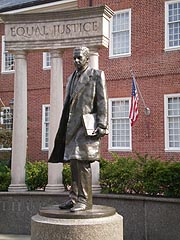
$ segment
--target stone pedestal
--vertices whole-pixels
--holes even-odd
[[[123,217],[116,213],[116,211],[114,208],[105,206],[98,205],[94,205],[91,210],[84,211],[80,211],[76,213],[72,213],[68,210],[60,210],[57,205],[53,206],[40,209],[38,214],[32,217],[31,226],[31,240],[123,240]]]

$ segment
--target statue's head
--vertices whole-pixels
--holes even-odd
[[[89,49],[86,47],[78,47],[74,48],[73,54],[74,64],[78,72],[79,71],[80,71],[84,69],[88,66],[89,58]]]

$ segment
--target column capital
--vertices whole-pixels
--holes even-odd
[[[94,55],[99,56],[98,52],[99,48],[100,47],[93,46],[95,47],[89,47],[90,55]]]
[[[27,52],[25,51],[14,51],[13,53],[15,57],[15,59],[26,59]]]
[[[63,56],[64,50],[65,49],[53,49],[49,51],[51,55],[51,58],[61,58]]]

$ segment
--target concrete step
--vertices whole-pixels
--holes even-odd
[[[0,234],[0,240],[31,240],[31,236],[29,235],[21,235],[7,234]]]

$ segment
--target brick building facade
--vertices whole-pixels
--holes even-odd
[[[180,1],[164,1],[160,0],[150,1],[144,0],[140,1],[132,0],[103,1],[97,0],[90,1],[86,0],[78,0],[76,3],[78,8],[82,8],[90,6],[108,5],[115,13],[112,20],[110,31],[110,47],[99,49],[99,68],[105,71],[108,90],[109,104],[109,125],[110,134],[102,139],[102,157],[111,158],[110,152],[115,152],[122,156],[131,156],[138,152],[142,155],[146,154],[166,160],[173,159],[178,161],[180,158],[180,49]],[[43,118],[45,107],[49,107],[50,97],[50,68],[43,68],[43,52],[30,52],[28,55],[28,143],[27,158],[32,161],[39,160],[47,160],[48,154],[48,150],[44,143],[45,139],[43,136],[43,126],[48,127],[48,118],[45,124]],[[13,98],[14,84],[14,74],[13,70],[3,69],[3,57],[0,60],[1,69],[0,80],[0,97],[6,106],[9,106],[9,101]],[[144,100],[140,97],[139,106],[139,117],[135,124],[131,129],[128,115],[128,111],[130,106],[132,78],[131,71],[133,72]],[[63,61],[64,88],[65,90],[66,80],[73,70],[72,49],[67,49],[63,55]],[[150,109],[150,115],[145,115],[144,110],[144,102]],[[0,36],[4,35],[4,25],[0,22]],[[3,56],[3,37],[0,37],[1,52],[1,56]]]

